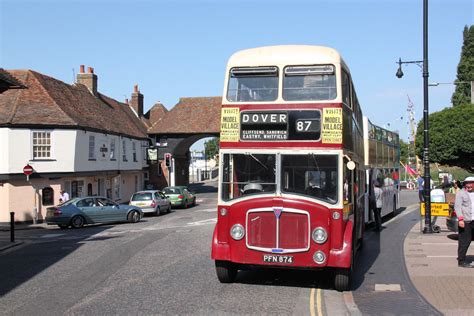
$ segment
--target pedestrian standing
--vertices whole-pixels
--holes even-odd
[[[455,204],[454,208],[458,218],[458,266],[465,268],[474,268],[474,267],[466,261],[466,253],[471,243],[474,227],[474,176],[469,176],[464,181],[464,187],[456,195]]]
[[[449,189],[449,193],[451,193],[455,194],[460,191],[460,185],[459,181],[455,180],[454,180],[451,187]]]
[[[62,190],[60,192],[60,199],[61,199],[63,203],[69,200],[69,195],[66,191]]]
[[[376,181],[374,189],[375,204],[375,208],[373,208],[374,213],[375,227],[376,232],[380,232],[382,229],[381,214],[381,210],[383,206],[383,201],[382,197],[383,193],[382,189],[380,187],[380,183]]]
[[[424,190],[423,189],[424,181],[420,173],[419,173],[417,178],[417,182],[418,190],[419,201],[422,202],[424,201],[424,197],[423,194]]]

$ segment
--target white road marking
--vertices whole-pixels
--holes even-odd
[[[217,219],[215,218],[211,219],[208,219],[195,222],[187,223],[188,226],[198,226],[202,225],[213,224],[217,222]]]
[[[46,234],[48,235],[43,235],[39,237],[41,238],[52,238],[62,236],[66,234]]]
[[[401,291],[401,287],[400,284],[375,284],[375,291],[378,292],[384,292],[391,291],[389,292],[397,291]]]
[[[195,212],[215,212],[218,210],[215,208],[210,208],[206,209],[198,210]]]

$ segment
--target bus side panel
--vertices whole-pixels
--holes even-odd
[[[229,244],[227,243],[219,243],[217,233],[218,229],[218,225],[216,224],[213,235],[212,244],[211,258],[214,260],[224,260],[229,261],[230,259],[230,251]]]
[[[334,249],[330,251],[329,261],[328,262],[328,266],[345,268],[349,268],[351,265],[352,243],[353,229],[353,221],[349,220],[345,226],[343,246],[341,250],[336,250]]]

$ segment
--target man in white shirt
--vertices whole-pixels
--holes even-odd
[[[60,198],[62,202],[63,203],[69,200],[69,195],[66,191],[62,190],[60,192]]]

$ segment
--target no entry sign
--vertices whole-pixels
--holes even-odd
[[[24,165],[23,172],[26,176],[27,177],[27,181],[29,181],[29,177],[33,172],[34,171],[33,167],[28,164],[25,167]]]
[[[33,172],[33,167],[28,164],[25,167],[24,165],[23,172],[26,176],[27,176],[31,175]]]

